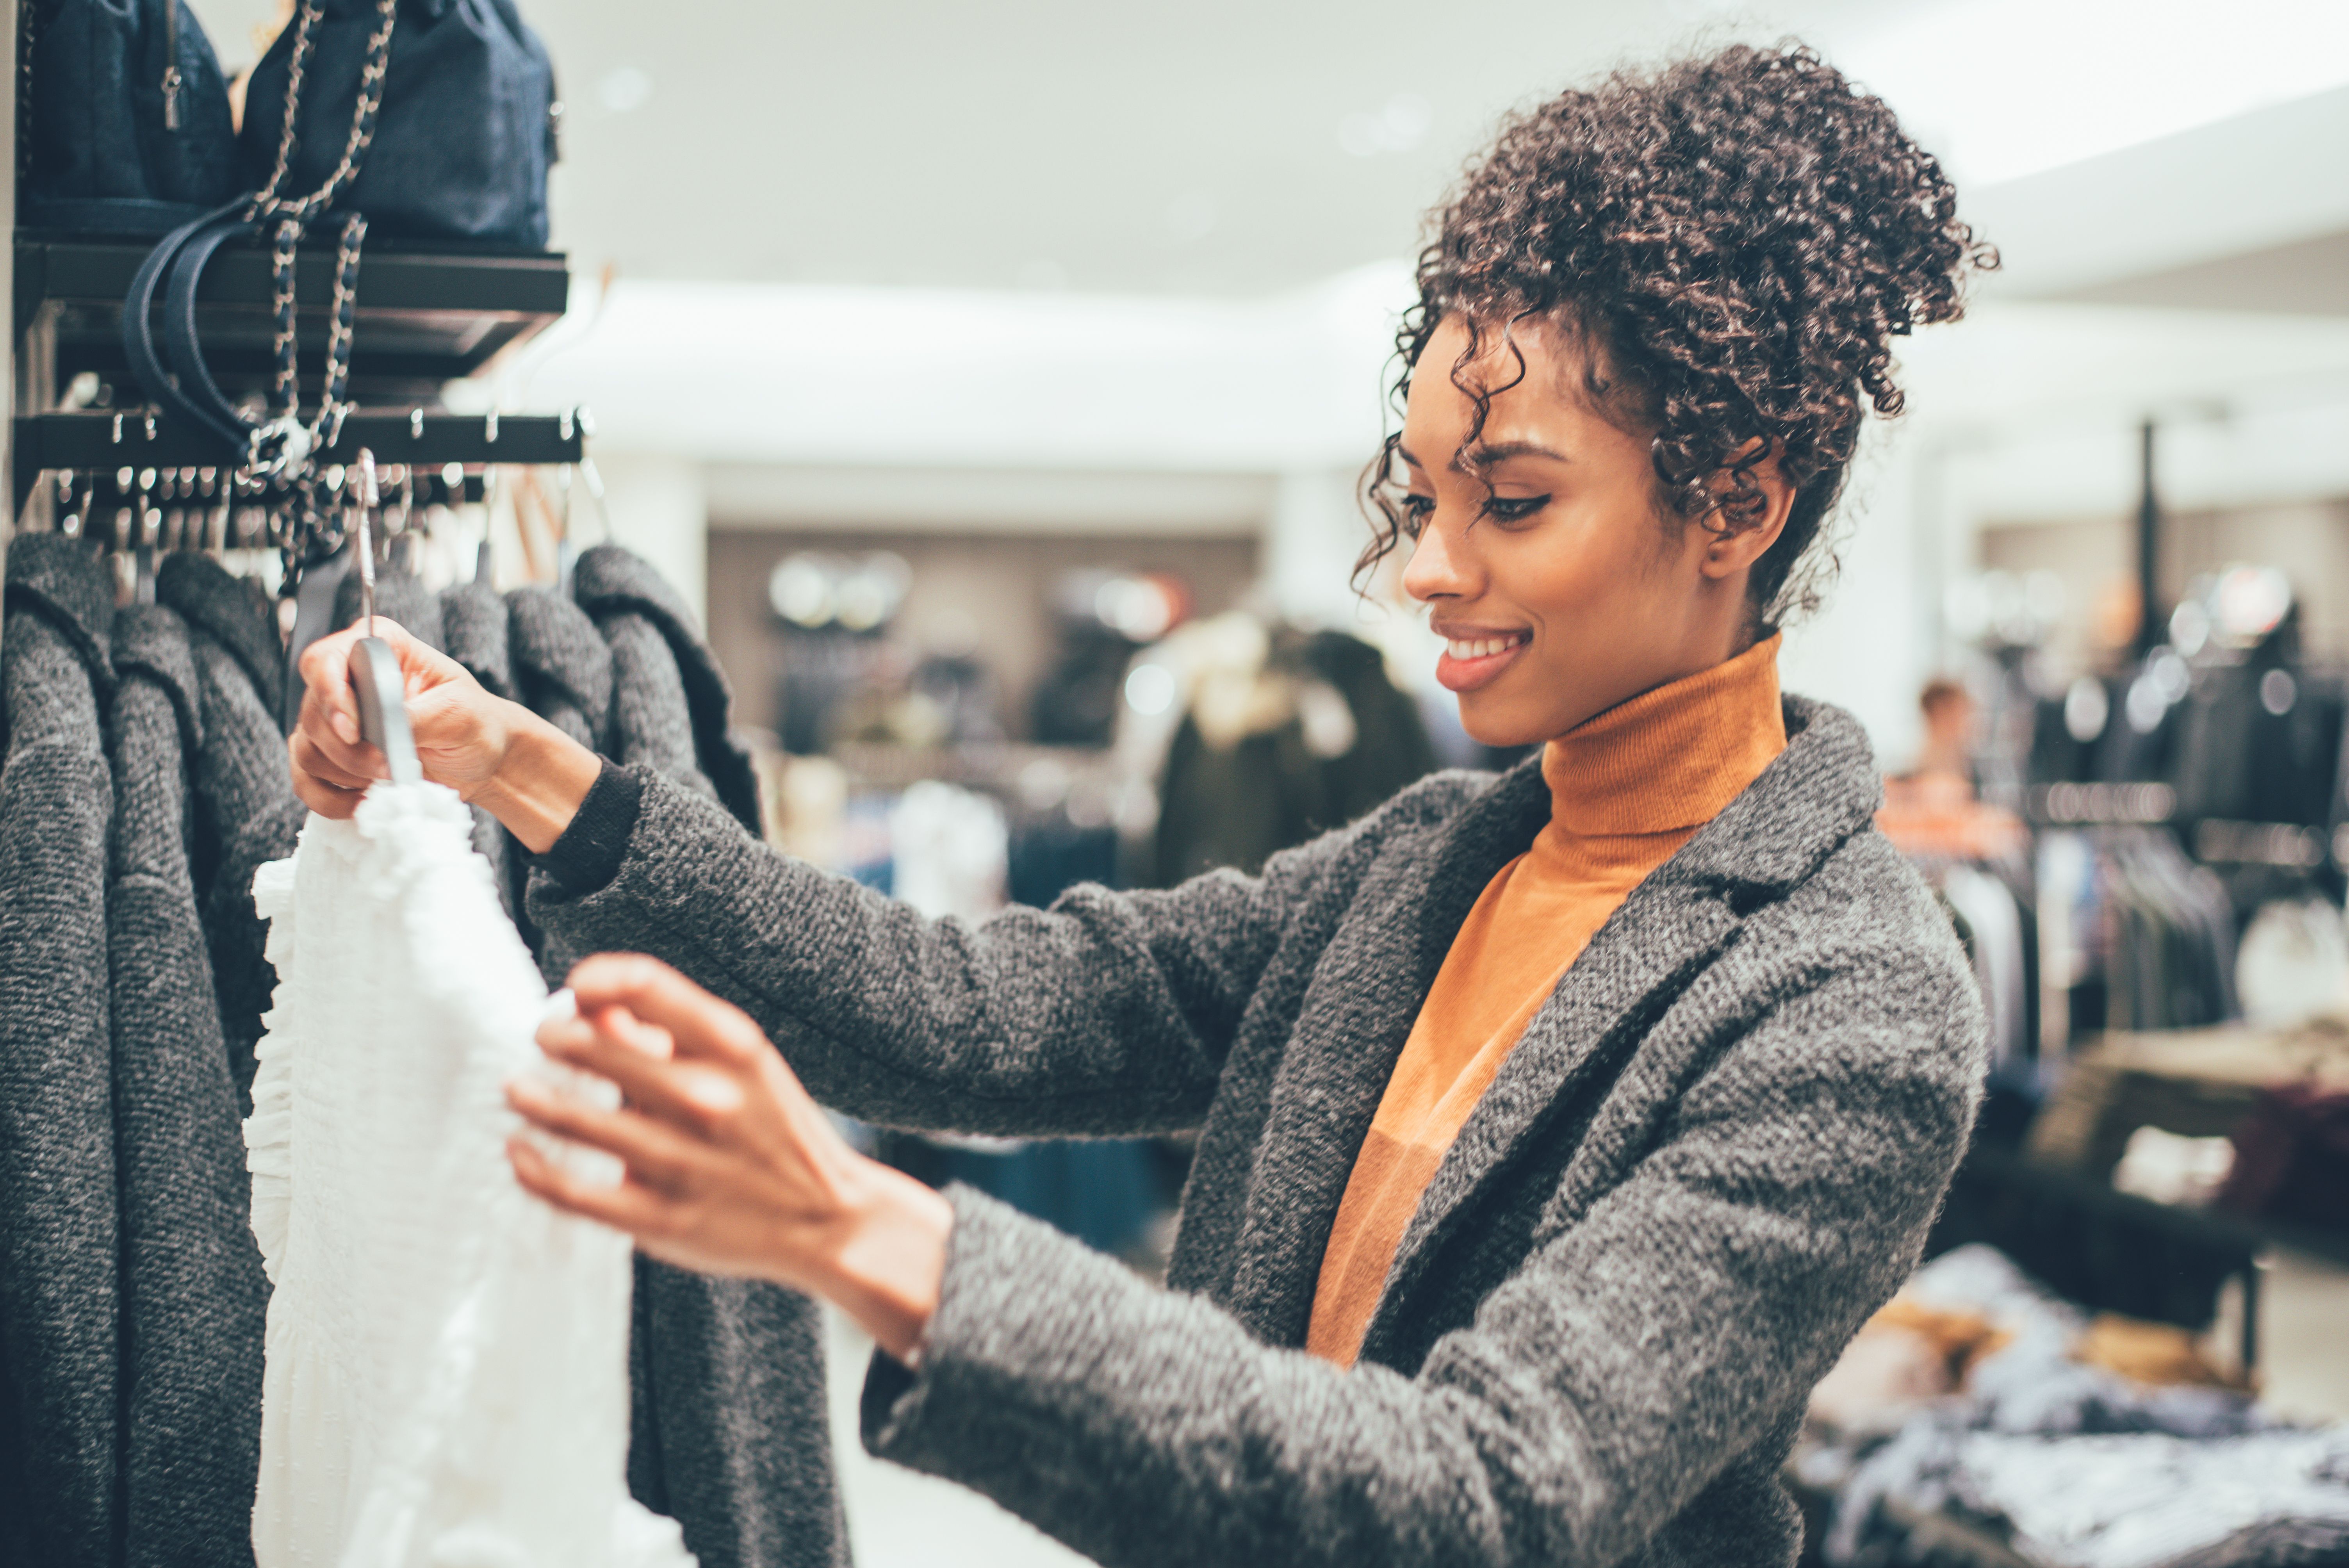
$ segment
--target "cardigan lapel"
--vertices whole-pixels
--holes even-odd
[[[1787,698],[1788,748],[1751,787],[1635,890],[1602,927],[1536,1016],[1446,1152],[1397,1251],[1363,1345],[1367,1357],[1392,1314],[1431,1262],[1447,1228],[1474,1196],[1537,1135],[1551,1109],[1637,1046],[1658,1013],[1733,940],[1746,911],[1784,893],[1871,819],[1880,792],[1871,752],[1854,720],[1801,698]]]
[[[1537,757],[1505,776],[1450,821],[1432,826],[1424,852],[1385,857],[1361,889],[1316,969],[1275,1078],[1237,1235],[1226,1305],[1265,1342],[1301,1346],[1327,1237],[1364,1139],[1413,1024],[1460,926],[1495,873],[1526,849],[1548,817],[1549,799]]]

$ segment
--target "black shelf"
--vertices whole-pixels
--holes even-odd
[[[371,242],[361,257],[357,287],[351,389],[359,397],[384,402],[421,400],[446,380],[471,374],[499,354],[533,336],[564,314],[571,274],[563,253],[416,250]],[[121,302],[150,244],[19,231],[15,248],[15,324],[19,338],[41,326],[52,335],[57,386],[88,370],[113,386],[118,406],[140,401],[120,344]],[[273,373],[273,282],[268,251],[257,242],[224,245],[207,268],[197,294],[199,334],[214,377],[232,397],[264,388]],[[299,338],[305,378],[319,373],[332,304],[335,254],[330,242],[304,246],[295,265]]]

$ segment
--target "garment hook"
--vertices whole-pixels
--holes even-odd
[[[423,778],[404,706],[404,682],[398,655],[388,644],[375,635],[375,566],[368,517],[379,500],[373,453],[362,448],[357,456],[354,489],[357,506],[356,545],[361,576],[361,609],[365,633],[353,645],[350,670],[359,703],[362,738],[377,746],[386,757],[391,783],[417,783]]]

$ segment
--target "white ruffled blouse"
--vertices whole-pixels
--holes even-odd
[[[253,1523],[257,1568],[666,1568],[692,1563],[675,1522],[647,1511],[626,1493],[630,1243],[616,1233],[556,1213],[518,1188],[502,1147],[520,1121],[503,1104],[502,1082],[525,1071],[611,1100],[611,1086],[549,1065],[532,1043],[550,1000],[522,940],[500,907],[488,864],[471,850],[471,816],[453,793],[434,784],[376,785],[349,822],[310,818],[292,859],[263,867],[254,886],[277,979],[245,1130],[255,1230],[274,1290],[267,1315],[261,1472]]]

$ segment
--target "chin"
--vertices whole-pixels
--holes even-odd
[[[1546,742],[1557,734],[1538,717],[1526,714],[1514,704],[1481,702],[1475,700],[1484,693],[1463,694],[1460,703],[1460,715],[1464,730],[1474,741],[1492,748],[1510,748]]]

